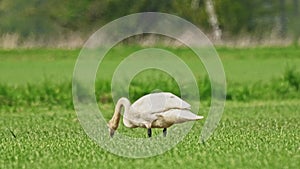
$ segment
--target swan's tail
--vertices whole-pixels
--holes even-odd
[[[175,109],[168,111],[165,115],[165,116],[169,116],[173,118],[175,117],[175,123],[181,123],[189,121],[194,121],[199,120],[204,118],[203,116],[199,116],[193,113],[189,110],[181,109]]]
[[[177,120],[180,122],[178,123],[188,121],[194,121],[199,120],[204,118],[203,116],[199,116],[195,114],[188,110],[181,110],[178,115]]]

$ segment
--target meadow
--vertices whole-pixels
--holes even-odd
[[[133,159],[117,156],[102,149],[85,134],[78,120],[72,104],[72,87],[71,83],[74,66],[80,50],[50,49],[30,49],[0,50],[0,168],[163,168],[297,168],[300,164],[300,93],[300,48],[292,47],[271,47],[237,48],[218,47],[217,50],[223,63],[227,79],[227,100],[224,113],[216,130],[210,139],[204,144],[199,141],[199,137],[204,121],[196,122],[189,134],[175,147],[162,155],[141,159]],[[110,79],[116,67],[127,55],[143,48],[138,46],[117,46],[107,55],[101,64],[97,74],[97,81],[95,87],[97,98],[104,117],[108,119],[112,116],[114,106],[110,94]],[[179,94],[178,88],[171,77],[160,72],[146,72],[137,76],[131,83],[130,92],[132,102],[141,96],[156,89],[173,92]],[[205,70],[200,62],[191,51],[185,48],[165,48],[181,57],[193,71],[197,79],[200,93],[203,100],[199,114],[206,116],[209,107],[210,93],[210,86]],[[138,137],[146,137],[145,129],[127,129],[121,124],[119,131]],[[155,130],[153,134],[158,134],[159,130]],[[150,83],[149,78],[153,79]]]

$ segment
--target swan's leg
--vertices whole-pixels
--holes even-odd
[[[152,136],[152,132],[151,128],[148,128],[148,137],[150,138]]]
[[[164,128],[163,131],[163,136],[166,137],[167,133],[167,128]]]

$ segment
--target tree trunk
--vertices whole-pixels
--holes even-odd
[[[221,40],[222,32],[220,28],[219,29],[219,25],[218,21],[217,16],[214,9],[214,4],[212,0],[205,0],[206,10],[209,18],[209,22],[213,30],[213,36],[214,40],[219,41]]]

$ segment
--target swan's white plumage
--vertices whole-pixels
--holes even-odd
[[[198,120],[203,118],[203,116],[199,116],[191,112],[191,107],[188,103],[171,93],[166,92],[154,93],[143,96],[131,105],[128,99],[124,98],[120,98],[116,106],[114,115],[110,121],[109,126],[112,133],[117,129],[120,118],[120,113],[122,105],[125,110],[123,116],[123,122],[126,127],[132,128],[136,127],[155,128],[167,128],[174,124]]]

